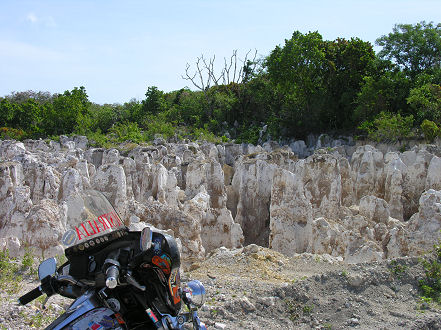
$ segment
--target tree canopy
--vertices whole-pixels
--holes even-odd
[[[384,48],[378,54],[380,58],[390,60],[397,64],[406,74],[413,78],[424,72],[431,72],[434,70],[439,70],[441,66],[441,24],[434,25],[432,22],[428,23],[423,21],[414,25],[410,24],[396,24],[392,32],[377,39],[376,43]]]
[[[176,91],[167,92],[159,90],[156,86],[147,86],[144,100],[131,100],[123,104],[95,104],[90,102],[85,87],[75,87],[60,94],[33,91],[15,92],[0,98],[0,137],[35,138],[66,134],[85,134],[98,143],[128,139],[135,141],[150,139],[161,133],[164,137],[225,140],[232,138],[239,142],[243,141],[255,143],[270,138],[277,139],[304,138],[311,133],[333,132],[358,133],[360,128],[375,137],[387,136],[382,132],[375,135],[372,130],[373,125],[384,131],[389,125],[401,126],[395,132],[408,132],[406,125],[424,126],[428,135],[433,136],[436,127],[441,126],[441,24],[422,22],[414,24],[397,24],[390,33],[379,37],[376,42],[382,48],[376,55],[371,44],[358,38],[325,40],[318,31],[303,33],[297,30],[282,45],[278,45],[266,56],[259,58],[250,51],[241,60],[235,50],[230,60],[224,59],[224,68],[218,76],[214,74],[215,58],[198,57],[194,66],[187,65],[183,78],[198,88],[195,92],[186,87]],[[190,71],[190,67],[196,67],[194,74]]]

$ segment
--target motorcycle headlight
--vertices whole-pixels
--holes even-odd
[[[186,297],[188,302],[195,307],[199,308],[200,307],[204,304],[205,300],[206,293],[205,289],[203,285],[200,281],[196,280],[191,280],[193,281],[188,282],[184,290]]]

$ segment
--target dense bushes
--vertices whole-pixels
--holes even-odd
[[[371,121],[366,121],[361,124],[358,128],[364,131],[368,134],[368,138],[374,141],[381,142],[395,142],[400,139],[413,137],[412,129],[414,120],[412,115],[404,117],[399,114],[394,114],[382,112],[373,120]]]
[[[192,91],[187,88],[165,93],[154,86],[148,87],[144,99],[139,101],[135,100],[122,104],[94,104],[89,101],[85,88],[81,87],[59,94],[27,91],[16,93],[0,98],[0,133],[3,138],[34,138],[73,133],[88,135],[99,144],[127,139],[136,142],[153,139],[158,133],[167,138],[202,138],[214,139],[218,136],[228,136],[238,141],[256,143],[260,138],[304,138],[311,133],[339,131],[353,134],[358,127],[372,139],[393,141],[399,138],[410,136],[412,129],[421,127],[426,138],[431,141],[438,134],[425,120],[431,121],[437,128],[441,122],[441,26],[422,22],[415,25],[397,25],[390,34],[381,37],[376,41],[383,49],[376,55],[371,44],[354,37],[349,40],[339,38],[333,41],[324,40],[318,32],[301,33],[297,31],[282,45],[276,47],[267,57],[254,61],[247,60],[241,78],[223,85],[217,85],[198,91]],[[259,135],[263,126],[268,127],[264,136]]]
[[[431,143],[432,142],[433,142],[436,137],[440,135],[440,130],[438,126],[433,122],[426,119],[425,119],[420,126],[424,136],[427,141]]]
[[[419,281],[419,285],[422,295],[423,301],[428,302],[435,301],[433,302],[441,303],[441,244],[439,243],[434,245],[434,249],[423,259],[422,258],[422,263],[424,268],[425,276]]]

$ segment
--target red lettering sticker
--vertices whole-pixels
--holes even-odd
[[[91,236],[97,233],[97,231],[96,231],[94,226],[92,225],[91,221],[88,221],[88,223],[93,232],[91,232],[90,236],[91,234]]]
[[[123,226],[123,224],[119,217],[118,216],[115,212],[112,212],[112,214],[116,220],[117,224],[118,227]]]
[[[97,224],[96,220],[94,220],[94,225],[98,233],[102,232],[101,231],[100,227],[99,226],[100,222],[99,224],[99,220]]]
[[[104,214],[100,216],[95,220],[82,223],[77,227],[75,227],[75,231],[71,233],[78,238],[79,241],[90,236],[93,236],[99,233],[104,232],[115,227],[119,227],[124,226],[118,215],[114,212],[109,212],[111,213]],[[72,239],[68,240],[66,237],[66,245],[71,244],[70,242]]]
[[[110,228],[109,224],[107,220],[104,216],[105,215],[100,215],[102,216],[98,217],[98,221],[102,224],[103,228],[103,230],[109,229]]]
[[[90,235],[86,228],[83,222],[81,225],[81,226],[85,232],[87,236],[90,236],[91,234]]]
[[[82,228],[75,227],[78,239],[81,240],[83,237],[81,236],[84,236],[85,239],[88,235],[84,234],[80,229]]]
[[[109,223],[111,228],[115,227],[116,226],[113,219],[111,215],[111,213],[106,214],[104,215],[107,219]]]

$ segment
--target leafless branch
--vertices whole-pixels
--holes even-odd
[[[211,58],[207,59],[202,55],[198,57],[195,64],[196,68],[193,74],[189,72],[191,67],[187,62],[185,73],[182,77],[185,80],[189,80],[197,88],[205,93],[212,85],[218,86],[220,81],[225,85],[232,83],[240,83],[244,77],[244,67],[249,61],[248,57],[252,51],[250,49],[246,54],[244,60],[237,59],[237,50],[234,50],[228,62],[224,57],[224,66],[219,74],[216,76],[214,65],[216,57],[214,56]],[[257,50],[255,50],[254,56],[251,62],[253,66],[251,70],[254,70],[256,63]],[[239,66],[238,62],[242,62]]]

